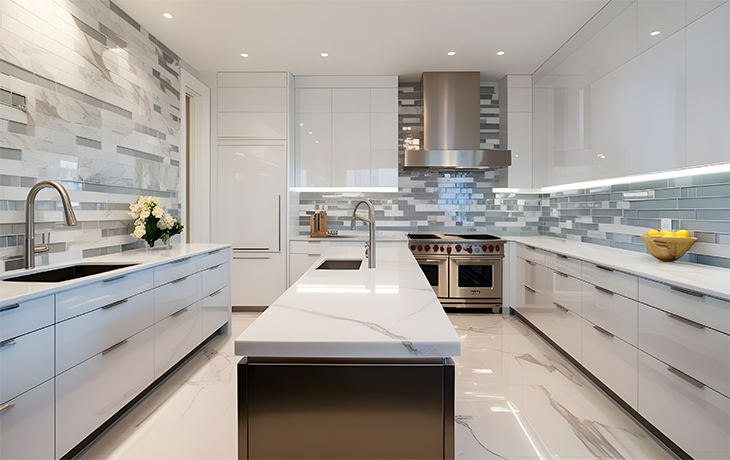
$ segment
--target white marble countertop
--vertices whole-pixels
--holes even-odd
[[[68,262],[60,264],[42,266],[32,269],[16,270],[0,274],[0,307],[44,295],[51,294],[93,283],[106,278],[146,269],[188,256],[205,253],[220,248],[229,247],[229,244],[179,244],[170,249],[148,251],[141,249],[80,260],[76,262]],[[4,281],[5,279],[75,265],[115,265],[118,264],[136,264],[129,267],[67,281],[55,283],[29,282],[18,282]]]
[[[706,265],[676,261],[672,262],[663,262],[649,254],[585,243],[545,236],[533,237],[508,237],[504,239],[532,246],[552,252],[580,259],[658,282],[685,288],[724,299],[730,299],[730,270]]]
[[[339,239],[359,239],[363,241],[367,240],[368,236],[368,232],[359,230],[346,230],[344,231],[339,231],[337,236],[329,237],[311,237],[308,235],[298,235],[290,237],[290,241],[336,241]],[[376,231],[376,242],[402,242],[405,244],[408,240],[407,233],[403,232],[387,231]]]
[[[293,285],[270,306],[235,340],[235,353],[241,356],[276,357],[386,358],[419,358],[460,356],[461,342],[435,294],[409,250],[404,247],[379,247],[377,251],[377,269],[368,269],[363,248],[347,247],[332,248],[322,257]],[[315,270],[324,259],[364,259],[360,270]]]

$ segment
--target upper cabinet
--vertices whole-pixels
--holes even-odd
[[[218,138],[258,139],[287,140],[287,72],[218,72]]]
[[[355,77],[295,77],[295,102],[297,137],[297,187],[397,187],[398,143],[398,122],[397,77],[393,76]]]

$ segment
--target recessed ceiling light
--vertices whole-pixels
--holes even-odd
[[[246,53],[241,53],[240,56],[246,58],[250,56]]]
[[[169,13],[164,13],[163,16],[168,19],[171,19],[173,16]]]
[[[656,30],[658,31],[654,31],[650,33],[651,36],[655,36],[660,34],[660,31]]]
[[[313,134],[312,131],[309,131],[308,135],[309,133],[310,135]]]
[[[447,53],[447,55],[452,56],[456,54],[456,52],[455,51],[451,51]]]
[[[499,56],[501,56],[505,54],[505,51],[498,51],[496,54]]]
[[[304,124],[305,123],[300,123],[300,126],[303,126]]]
[[[328,57],[328,53],[324,52],[319,55],[322,57]]]

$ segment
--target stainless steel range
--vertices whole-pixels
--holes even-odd
[[[502,272],[505,242],[496,236],[484,234],[409,234],[409,247],[445,309],[446,308],[480,309],[491,308],[494,313],[498,313],[502,305]]]

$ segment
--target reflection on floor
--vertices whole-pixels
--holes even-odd
[[[513,317],[485,314],[449,314],[450,318],[463,341],[461,357],[456,358],[456,459],[508,459],[512,460],[565,459],[622,459],[653,460],[674,458],[572,366],[533,332]],[[84,459],[236,459],[236,408],[234,338],[257,317],[259,313],[234,313],[233,335],[217,337],[77,458]]]

